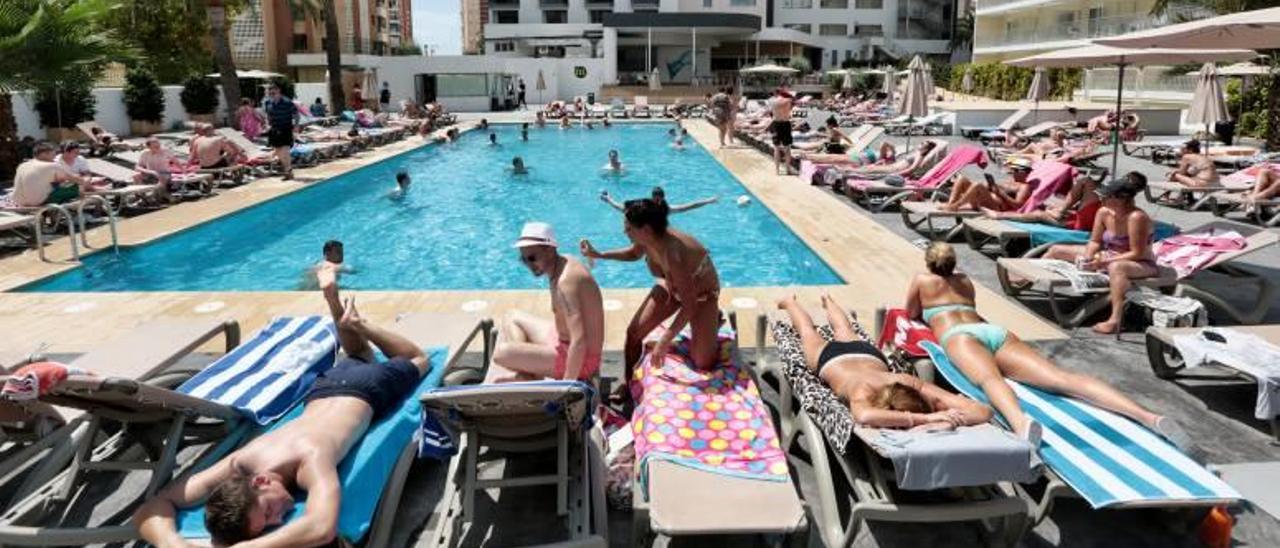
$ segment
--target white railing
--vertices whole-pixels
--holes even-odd
[[[1199,8],[1183,7],[1172,8],[1163,15],[1138,14],[1119,16],[1079,19],[1069,24],[1062,24],[1034,19],[1030,20],[1031,28],[1014,28],[1003,33],[998,32],[991,36],[979,36],[975,48],[986,48],[1071,40],[1080,40],[1119,35],[1146,29],[1159,27],[1187,20],[1199,19],[1212,16],[1212,12]]]

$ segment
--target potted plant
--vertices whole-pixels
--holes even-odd
[[[79,138],[81,133],[74,128],[76,124],[94,119],[96,111],[96,99],[93,94],[91,84],[86,80],[75,79],[55,86],[42,87],[37,90],[35,107],[39,116],[41,124],[46,128],[48,138],[54,142]]]
[[[149,135],[161,131],[165,102],[164,93],[155,78],[150,72],[141,69],[129,70],[126,76],[126,84],[123,90],[123,98],[127,113],[130,119],[130,130],[133,135]]]
[[[214,80],[200,76],[193,76],[186,81],[180,94],[180,100],[191,121],[196,122],[213,123],[218,104],[219,91]]]

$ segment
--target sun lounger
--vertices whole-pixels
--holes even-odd
[[[1217,184],[1201,186],[1190,186],[1176,181],[1151,181],[1144,191],[1147,200],[1153,203],[1183,208],[1194,211],[1213,203],[1216,197],[1221,203],[1226,201],[1221,199],[1225,194],[1250,190],[1253,186],[1256,178],[1257,169],[1246,169],[1220,177]]]
[[[95,121],[87,121],[78,123],[74,126],[83,133],[86,138],[90,141],[92,150],[96,153],[100,153],[123,150],[131,150],[138,147],[122,140],[118,140],[109,144],[104,142],[94,134],[95,129],[99,134],[109,134],[100,124]]]
[[[1216,221],[1183,231],[1188,234],[1210,231],[1234,231],[1246,237],[1246,246],[1239,250],[1220,254],[1196,272],[1181,280],[1171,268],[1160,267],[1158,276],[1131,281],[1135,287],[1172,290],[1179,295],[1195,298],[1220,309],[1238,322],[1248,324],[1258,323],[1270,308],[1275,285],[1266,278],[1230,263],[1234,260],[1280,242],[1280,235],[1262,228],[1226,221]],[[1005,293],[1013,297],[1038,296],[1047,300],[1056,321],[1064,327],[1078,326],[1093,314],[1109,306],[1109,294],[1105,292],[1080,295],[1072,292],[1070,281],[1065,277],[1039,266],[1034,259],[1014,259],[1002,258],[997,260],[997,276]],[[1241,310],[1215,294],[1186,282],[1205,275],[1208,271],[1231,278],[1233,285],[1253,285],[1257,287],[1258,297],[1250,310]],[[1065,308],[1070,300],[1080,301],[1075,307],[1069,310]]]
[[[946,120],[955,118],[953,113],[941,111],[918,118],[910,118],[897,122],[891,122],[883,125],[886,133],[890,135],[943,135],[946,131]]]
[[[1003,138],[1003,133],[1015,128],[1023,119],[1031,113],[1031,109],[1022,108],[1012,113],[998,125],[994,127],[986,127],[964,126],[960,128],[961,135],[970,139],[977,139],[980,134],[996,131],[1001,132],[1000,138]]]
[[[1235,356],[1224,354],[1211,354],[1209,363],[1199,369],[1187,368],[1175,345],[1175,337],[1198,334],[1212,328],[1191,327],[1187,328],[1173,328],[1149,327],[1146,332],[1146,350],[1151,367],[1157,377],[1171,381],[1183,374],[1210,368],[1258,383],[1260,404],[1268,396],[1267,392],[1274,394],[1276,373],[1254,363],[1242,363],[1237,361]],[[1232,326],[1229,330],[1255,336],[1272,345],[1280,346],[1280,325]],[[1280,415],[1268,406],[1258,405],[1257,418],[1268,421],[1275,443],[1280,444]]]
[[[130,200],[137,200],[154,202],[155,194],[161,183],[149,184],[135,184],[133,178],[135,171],[100,158],[86,158],[92,175],[103,177],[112,182],[113,186],[93,190],[88,194],[94,194],[107,198],[115,203],[113,207],[116,212],[128,205]]]
[[[393,328],[424,348],[431,366],[428,374],[421,379],[413,394],[405,399],[400,406],[370,425],[366,433],[350,450],[338,468],[343,493],[338,524],[338,534],[345,544],[378,547],[388,546],[406,477],[418,454],[418,444],[413,440],[422,423],[422,409],[419,399],[448,382],[469,377],[459,377],[461,358],[478,336],[481,340],[485,351],[481,367],[487,364],[490,351],[492,321],[465,314],[414,313],[401,317]],[[179,531],[186,540],[207,541],[209,536],[205,528],[203,506],[181,511],[178,517]],[[271,430],[282,428],[301,414],[305,405],[295,405],[291,411],[271,426]],[[297,507],[292,515],[300,515],[303,508]]]
[[[941,202],[926,201],[912,202],[901,203],[901,214],[903,221],[908,227],[918,230],[921,225],[925,225],[925,233],[928,237],[937,241],[948,241],[959,235],[964,229],[963,220],[982,216],[981,211],[971,209],[948,211],[940,209]],[[1075,170],[1068,165],[1052,161],[1039,161],[1034,164],[1032,171],[1028,176],[1028,184],[1038,185],[1027,201],[1033,204],[1037,196],[1041,197],[1041,202],[1059,189],[1069,184],[1074,178]],[[940,219],[952,219],[952,224],[946,231],[935,228],[934,221]],[[994,180],[987,174],[988,184],[994,184]]]
[[[651,367],[647,353],[640,359],[632,391],[640,393],[632,421],[639,421],[635,429],[637,478],[633,494],[633,540],[644,546],[653,533],[669,537],[711,534],[762,534],[789,535],[807,528],[804,508],[791,481],[790,471],[769,411],[760,396],[755,374],[737,352],[736,331],[727,327],[720,331],[721,363],[711,372],[696,371],[678,349],[670,352],[660,369]],[[721,409],[728,420],[722,425],[720,418],[700,425],[696,421],[687,423],[686,433],[664,433],[665,418],[692,414],[693,404],[675,396],[677,392],[697,391],[694,397],[705,410]],[[719,431],[738,431],[729,443]],[[687,344],[686,335],[679,336],[675,345]],[[701,445],[687,440],[713,440]]]
[[[1063,227],[1043,224],[974,217],[963,220],[965,239],[972,249],[981,251],[994,242],[997,246],[997,256],[1032,258],[1041,256],[1051,246],[1056,244],[1087,243],[1091,232],[1083,230],[1073,230]],[[1179,233],[1180,229],[1175,225],[1162,222],[1155,222],[1155,239],[1160,240]]]
[[[633,100],[632,117],[637,118],[651,118],[652,114],[647,96],[635,96]]]
[[[847,404],[836,397],[820,379],[806,368],[797,333],[784,316],[776,313],[758,316],[757,354],[762,378],[778,390],[784,451],[789,453],[798,446],[813,467],[819,498],[814,513],[825,546],[851,546],[864,521],[886,521],[930,523],[973,520],[995,525],[995,533],[1003,543],[1014,546],[1024,531],[1028,507],[1016,494],[1011,482],[1035,480],[1039,469],[1031,465],[1030,447],[994,430],[991,424],[945,435],[952,440],[964,437],[978,442],[929,460],[942,468],[925,466],[926,470],[894,466],[893,457],[909,462],[912,450],[910,444],[894,444],[892,436],[921,436],[915,441],[928,443],[931,434],[885,431],[857,426]],[[1010,470],[990,463],[1007,459],[1009,446],[1021,452],[1022,466]],[[764,359],[764,333],[770,333],[777,344],[780,364]],[[854,500],[846,501],[836,482],[850,486]],[[830,341],[830,328],[822,325],[818,331]],[[871,340],[854,318],[853,324],[866,340]]]
[[[0,234],[13,234],[18,236],[38,250],[43,261],[44,251],[43,232],[41,228],[38,216],[0,210]]]
[[[143,496],[152,496],[178,470],[181,449],[201,444],[212,444],[211,454],[222,454],[245,437],[257,424],[269,424],[304,396],[316,374],[334,363],[337,344],[331,320],[319,317],[277,318],[255,336],[171,390],[166,387],[172,379],[154,378],[146,382],[130,376],[99,375],[74,375],[39,398],[40,402],[86,411],[88,432],[73,445],[75,455],[69,468],[10,506],[0,518],[0,545],[81,544],[124,541],[135,537],[132,525],[108,525],[101,527],[29,527],[54,507],[72,500],[87,472],[147,471],[151,474]],[[128,360],[128,354],[115,359]]]
[[[458,452],[450,461],[444,493],[437,507],[439,515],[435,530],[429,533],[430,546],[476,545],[481,531],[472,531],[475,518],[475,499],[479,491],[554,484],[556,514],[565,518],[570,542],[602,544],[607,532],[604,486],[603,439],[591,424],[595,413],[594,389],[588,384],[576,381],[536,381],[444,388],[420,396],[421,404],[430,417],[444,424],[450,436],[440,440],[447,448]],[[485,479],[479,477],[483,460],[499,454],[506,456],[553,450],[556,454],[556,472],[548,475]]]
[[[1203,508],[1236,503],[1242,498],[1234,489],[1155,433],[1129,419],[1080,401],[1007,380],[1029,417],[1043,425],[1043,436],[1039,453],[1049,471],[1048,485],[1038,501],[1019,488],[1033,505],[1032,519],[1037,523],[1048,515],[1056,498],[1075,492],[1095,509],[1162,508]],[[937,345],[927,342],[922,344],[932,357],[939,373],[962,394],[984,403],[989,403],[985,393],[968,379]]]
[[[882,180],[848,180],[844,182],[846,192],[856,203],[874,212],[883,211],[912,197],[926,198],[943,188],[962,169],[972,163],[985,168],[988,161],[980,148],[967,145],[961,145],[951,150],[931,168],[918,179],[907,179],[902,186],[891,185]],[[938,147],[940,155],[946,148]]]

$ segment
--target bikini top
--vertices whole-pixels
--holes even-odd
[[[922,317],[926,323],[930,322],[933,318],[942,313],[954,311],[968,311],[976,313],[976,309],[973,305],[963,304],[944,304],[922,309]]]

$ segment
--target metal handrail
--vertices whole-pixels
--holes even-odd
[[[95,195],[88,195],[79,201],[77,208],[77,219],[79,223],[79,227],[81,242],[86,249],[94,249],[88,241],[84,211],[85,207],[92,202],[100,202],[102,208],[107,215],[111,237],[111,246],[114,251],[118,252],[118,239],[115,215],[109,203],[104,197]]]
[[[73,260],[80,263],[80,258],[76,238],[76,225],[70,212],[60,205],[50,204],[39,209],[36,215],[36,221],[35,234],[38,256],[43,262],[50,262],[45,255],[43,235],[43,217],[49,213],[60,212],[64,218],[67,224],[69,233],[68,238],[71,247]]]

